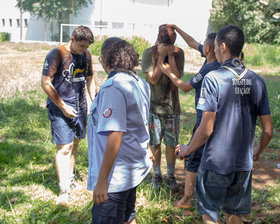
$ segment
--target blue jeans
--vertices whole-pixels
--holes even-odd
[[[196,189],[197,209],[200,214],[203,215],[207,214],[211,217],[213,221],[217,222],[220,216],[222,210],[228,214],[239,215],[249,214],[251,211],[251,195],[252,175],[252,171],[239,171],[224,175],[219,174],[205,169],[200,166],[197,174],[196,181]]]
[[[135,206],[136,196],[136,187],[133,188],[126,191],[114,193],[108,193],[108,199],[107,201],[103,203],[98,205],[94,204],[92,210],[92,224],[122,224],[125,222],[131,222],[136,216]]]
[[[87,107],[86,104],[85,104],[79,108],[79,111],[74,105],[74,109],[80,112],[78,112],[78,117],[72,119],[65,117],[63,113],[55,104],[51,103],[47,106],[48,111],[48,115],[51,123],[51,130],[53,138],[53,142],[56,144],[67,144],[73,141],[75,136],[75,138],[77,138],[82,139],[80,138],[85,138],[86,128],[87,111]]]

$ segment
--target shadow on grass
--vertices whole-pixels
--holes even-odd
[[[12,207],[13,207],[17,206],[21,204],[25,204],[28,199],[30,199],[30,197],[26,196],[24,192],[25,191],[14,191],[13,192],[9,191],[1,191],[0,194],[0,208],[7,211],[12,211]]]
[[[46,109],[40,107],[39,102],[22,98],[18,98],[16,94],[14,97],[0,101],[0,122],[2,131],[1,138],[7,140],[7,139],[14,140],[21,140],[29,142],[43,139],[45,137],[41,130],[49,126],[49,121],[47,115]]]
[[[251,221],[258,221],[255,223],[271,223],[276,224],[280,223],[280,206],[279,199],[280,189],[276,187],[273,187],[269,189],[253,189],[252,198],[252,204]]]
[[[82,208],[78,208],[59,206],[55,205],[49,201],[45,202],[41,201],[38,201],[33,204],[32,208],[25,217],[24,219],[25,223],[51,223],[62,224],[69,223],[73,224],[78,223],[90,223],[91,217],[91,204],[88,204],[86,207]]]
[[[35,184],[40,185],[42,185],[47,189],[51,190],[53,193],[58,194],[59,192],[57,177],[56,172],[54,167],[49,167],[51,168],[40,171],[36,171],[35,169],[31,170],[28,170],[19,174],[20,175],[14,175],[11,177],[7,177],[4,182],[6,187],[7,186],[17,186],[15,185],[24,186],[30,186]]]

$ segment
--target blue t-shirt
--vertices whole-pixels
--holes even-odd
[[[58,94],[62,99],[66,103],[76,108],[76,109],[81,106],[86,106],[85,90],[86,76],[92,76],[93,72],[91,58],[89,51],[84,51],[81,55],[77,54],[73,54],[70,50],[68,46],[70,44],[64,44],[50,51],[45,60],[42,75],[47,76],[53,77],[52,83]],[[48,97],[47,102],[47,106],[52,102]]]
[[[216,60],[208,64],[207,63],[207,58],[200,70],[195,76],[190,79],[190,83],[191,85],[195,90],[195,107],[196,107],[200,96],[200,92],[203,78],[205,77],[205,75],[211,71],[218,69],[220,65]],[[197,123],[200,123],[202,115],[202,111],[196,108],[197,119]],[[200,52],[202,57],[206,57],[203,54],[203,45],[200,44],[198,48]]]
[[[265,83],[263,79],[255,73],[249,70],[242,64],[238,58],[225,61],[218,70],[208,73],[205,77],[202,84],[201,93],[197,108],[203,111],[216,112],[216,116],[213,131],[204,148],[204,152],[201,161],[201,165],[205,168],[220,174],[226,174],[237,171],[248,171],[252,169],[253,163],[254,142],[255,130],[257,116],[265,115],[269,115],[270,111]]]
[[[108,179],[109,186],[108,193],[125,191],[139,185],[150,170],[152,166],[152,162],[149,154],[147,150],[147,145],[149,141],[149,132],[147,128],[149,116],[150,98],[150,91],[148,83],[141,78],[135,75],[122,72],[117,72],[102,85],[92,104],[88,124],[88,158],[89,162],[88,181],[87,189],[94,190],[98,177],[105,150],[107,139],[109,132],[114,131],[124,132],[123,139],[117,156]]]

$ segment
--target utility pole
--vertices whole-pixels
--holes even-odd
[[[100,41],[102,38],[102,24],[103,26],[102,21],[102,0],[100,0]]]
[[[46,43],[46,0],[44,0],[44,40]]]
[[[71,23],[74,24],[74,3],[73,5],[74,0],[72,0],[72,14]]]
[[[22,43],[22,0],[20,2],[20,40]]]

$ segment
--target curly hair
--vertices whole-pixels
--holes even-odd
[[[138,53],[134,50],[133,46],[126,41],[124,40],[119,40],[121,41],[116,41],[111,44],[109,49],[106,51],[104,53],[106,67],[110,69],[123,69],[131,71],[133,71],[134,68],[139,65],[138,61],[139,57]]]

